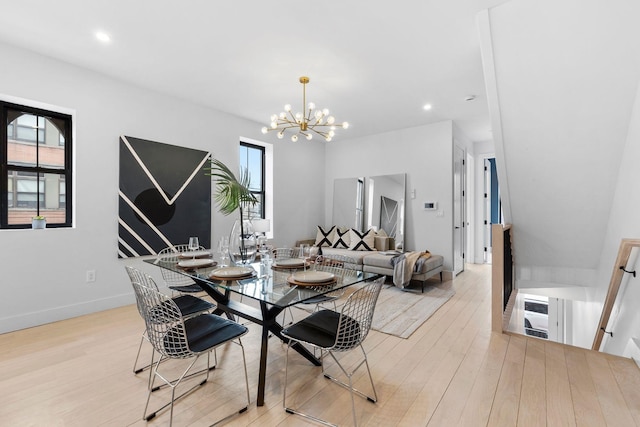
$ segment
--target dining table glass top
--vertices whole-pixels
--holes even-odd
[[[282,268],[266,265],[256,262],[246,266],[244,271],[250,271],[249,275],[233,274],[239,271],[237,267],[221,267],[216,265],[193,268],[185,268],[180,266],[175,258],[151,258],[144,261],[162,268],[169,269],[192,278],[197,282],[201,281],[243,296],[272,305],[280,307],[288,307],[325,294],[330,293],[366,280],[375,278],[379,274],[352,270],[343,275],[335,275],[335,280],[328,282],[317,272],[313,268],[313,264],[306,263],[302,266]],[[307,283],[306,278],[312,281]]]

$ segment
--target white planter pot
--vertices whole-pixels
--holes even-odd
[[[46,219],[32,219],[32,229],[45,229],[46,227]]]

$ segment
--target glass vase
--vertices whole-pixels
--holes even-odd
[[[236,265],[247,265],[254,262],[257,248],[255,235],[252,224],[249,220],[236,220],[231,231],[229,239],[229,256],[232,263]]]

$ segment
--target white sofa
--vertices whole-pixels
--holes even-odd
[[[425,281],[439,273],[441,283],[443,279],[443,256],[432,254],[421,266],[419,270],[413,273],[411,281],[421,281],[421,292],[424,292]],[[363,258],[363,271],[382,274],[393,278],[393,266],[391,263],[392,255],[386,255],[381,253],[369,252],[369,254]]]
[[[341,255],[349,257],[353,259],[358,269],[365,271],[379,274],[383,274],[389,277],[393,277],[393,267],[391,260],[394,254],[390,252],[394,247],[394,239],[387,236],[374,236],[374,250],[355,250],[322,246],[322,254],[326,256],[337,255]],[[424,292],[425,281],[439,273],[441,282],[442,280],[443,264],[444,258],[440,255],[433,254],[426,262],[422,263],[419,270],[414,272],[412,276],[412,281],[421,281],[421,291]],[[312,254],[317,254],[319,248],[314,245],[318,242],[318,237],[315,239],[311,238],[296,241],[296,248],[303,244],[312,246]]]

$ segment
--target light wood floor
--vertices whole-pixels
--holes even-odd
[[[640,425],[640,370],[630,360],[516,335],[490,333],[489,292],[490,269],[486,266],[468,265],[466,271],[454,280],[456,295],[406,340],[372,331],[365,343],[379,398],[377,405],[357,398],[356,402],[361,425],[372,426],[616,426]],[[131,370],[143,325],[134,305],[0,336],[0,426],[144,426],[141,416],[146,398],[146,373],[135,376]],[[175,405],[174,426],[207,426],[221,416],[220,410],[239,405],[242,390],[239,347],[232,345],[217,352],[220,362],[210,382]],[[250,333],[243,339],[247,354],[252,404],[247,412],[232,419],[228,426],[312,426],[299,417],[286,414],[282,408],[282,388],[285,346],[274,340],[270,347],[265,407],[255,407],[259,337],[259,328],[250,325]],[[349,396],[346,391],[323,378],[319,370],[295,354],[290,363],[290,390],[297,393],[290,403],[300,405],[308,411],[341,425],[351,425]],[[160,413],[148,426],[168,426],[168,413]],[[366,384],[359,375],[357,384],[364,389]]]

